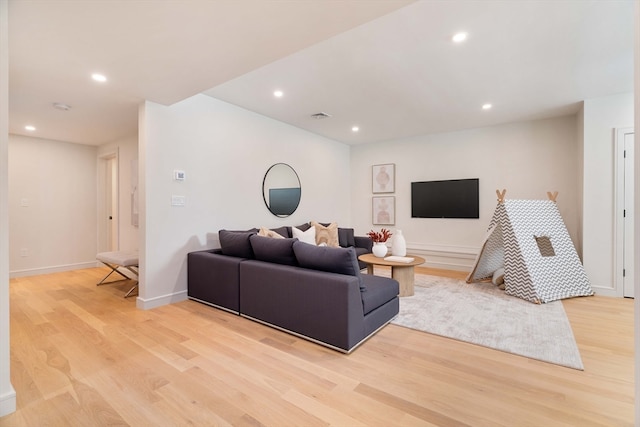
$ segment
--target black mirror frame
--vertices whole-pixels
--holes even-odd
[[[274,164],[268,168],[263,178],[262,188],[263,200],[268,210],[276,217],[285,218],[291,215],[296,211],[299,206],[301,199],[301,195],[302,187],[301,182],[299,176],[294,168],[290,165],[286,163],[280,162]],[[286,214],[280,214],[273,211],[268,202],[266,196],[265,185],[270,171],[275,167],[280,165],[288,167],[293,173],[298,183],[298,187],[300,190],[300,196],[299,196],[295,207],[290,213]]]

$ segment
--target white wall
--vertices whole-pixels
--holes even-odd
[[[119,228],[118,232],[119,250],[131,250],[138,249],[139,245],[139,238],[138,227],[133,225],[131,219],[131,209],[132,203],[131,194],[132,182],[137,184],[137,176],[131,176],[137,170],[138,158],[138,135],[133,135],[98,147],[97,155],[98,159],[98,187],[97,192],[99,200],[103,193],[103,188],[100,183],[100,158],[105,155],[111,153],[117,153],[118,159],[118,220]],[[101,231],[99,228],[98,233],[98,247],[100,247],[100,237]],[[100,215],[100,205],[98,205],[98,215]],[[98,225],[101,221],[98,217]]]
[[[617,290],[614,278],[614,220],[613,216],[614,210],[614,128],[633,127],[634,121],[634,104],[633,93],[628,93],[584,101],[583,111],[584,119],[583,144],[583,180],[584,184],[583,205],[583,262],[595,292],[602,295],[621,296],[622,290]]]
[[[349,146],[336,142],[234,106],[204,95],[198,95],[168,107],[149,102],[141,107],[139,153],[141,204],[141,273],[139,307],[148,308],[186,298],[186,272],[187,253],[198,249],[218,247],[217,234],[218,229],[244,229],[263,226],[297,225],[312,220],[336,222],[348,225],[350,216],[350,195]],[[289,218],[277,218],[268,211],[263,202],[262,185],[264,174],[271,165],[280,162],[290,164],[299,175],[302,188],[302,199],[297,211]],[[171,195],[186,196],[186,207],[171,207]],[[184,170],[187,178],[182,182],[172,180],[174,169]]]
[[[9,248],[10,275],[14,277],[83,268],[95,266],[96,242],[96,147],[15,135],[9,135]],[[27,250],[28,256],[22,256],[21,250]]]
[[[569,116],[552,119],[526,122],[409,138],[401,140],[353,147],[351,157],[352,188],[352,223],[359,235],[374,227],[371,219],[372,201],[371,166],[375,164],[396,163],[396,207],[396,224],[391,229],[401,229],[407,241],[408,250],[414,253],[426,255],[428,265],[441,268],[466,270],[472,265],[496,205],[495,189],[507,189],[507,198],[546,198],[546,191],[559,191],[558,205],[574,242],[578,231],[578,198],[576,116]],[[433,219],[411,218],[410,183],[414,181],[480,178],[480,219]]]
[[[16,394],[10,380],[10,356],[9,299],[9,255],[8,236],[7,232],[0,232],[0,239],[0,417],[16,411]],[[9,55],[8,50],[8,1],[2,0],[0,4],[0,230],[6,231],[9,225],[8,218],[8,108],[8,81],[9,77],[8,66]]]

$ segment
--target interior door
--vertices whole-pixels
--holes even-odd
[[[624,135],[624,149],[625,153],[624,162],[624,246],[623,289],[623,296],[634,298],[634,132],[626,132]]]
[[[107,246],[109,251],[117,251],[119,246],[118,239],[118,218],[117,214],[118,210],[117,196],[118,198],[117,183],[117,158],[115,157],[107,158],[105,171],[106,175],[105,180],[105,214],[107,217],[107,231],[106,229]]]

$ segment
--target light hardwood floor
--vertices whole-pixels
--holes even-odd
[[[319,425],[358,426],[633,426],[633,301],[595,296],[563,301],[585,365],[583,372],[391,325],[386,327],[348,356],[197,302],[186,301],[146,311],[135,309],[135,298],[123,299],[131,283],[94,286],[107,270],[98,268],[10,280],[11,331],[11,381],[17,392],[17,412],[0,419],[0,426],[206,426],[223,425],[314,426]],[[419,269],[426,273],[462,277],[460,273]]]

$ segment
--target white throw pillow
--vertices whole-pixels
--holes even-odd
[[[315,246],[316,244],[316,232],[315,227],[310,227],[307,231],[303,231],[295,227],[292,227],[292,232],[293,238],[298,238],[299,241],[306,243],[311,244]]]

